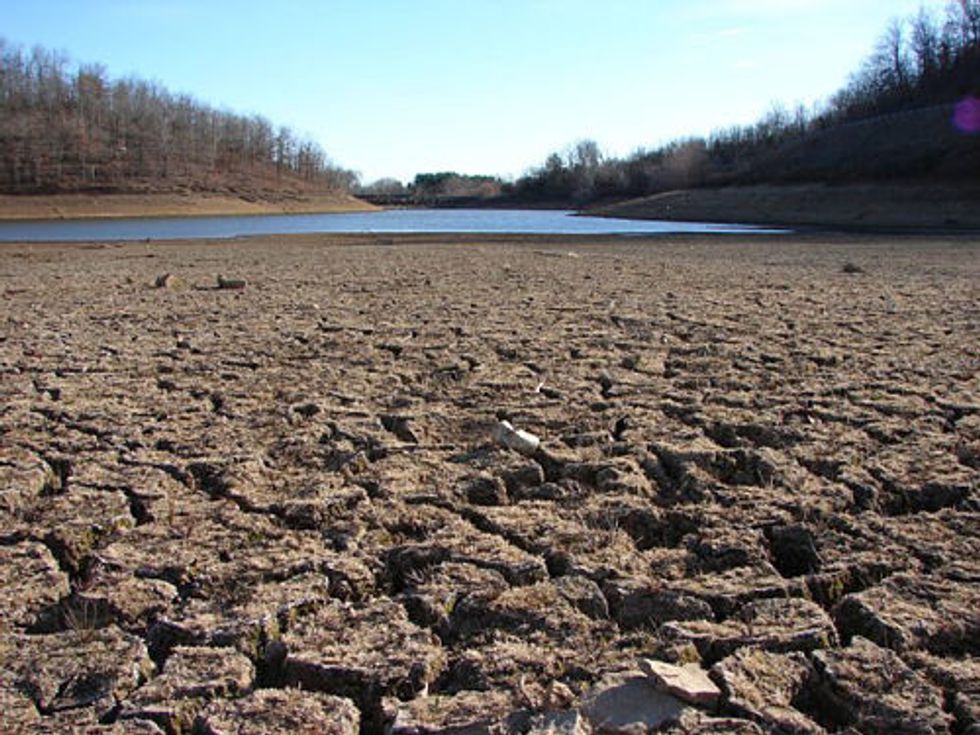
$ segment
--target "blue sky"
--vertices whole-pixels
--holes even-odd
[[[0,35],[27,48],[35,44],[66,52],[74,62],[102,62],[112,78],[137,75],[221,108],[262,115],[317,140],[338,164],[361,171],[366,182],[385,175],[408,180],[417,172],[447,170],[515,176],[544,160],[547,154],[585,137],[596,140],[605,153],[618,155],[728,125],[753,122],[776,102],[812,104],[837,90],[867,54],[891,18],[912,15],[921,6],[941,10],[945,0],[280,0],[0,0]]]

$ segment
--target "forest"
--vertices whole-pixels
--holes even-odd
[[[202,190],[255,191],[330,191],[350,189],[356,177],[353,173],[333,165],[318,143],[298,137],[286,127],[277,127],[261,116],[246,116],[214,108],[186,95],[171,93],[158,84],[132,78],[112,80],[101,65],[83,64],[73,67],[63,55],[37,47],[28,52],[0,38],[0,192],[8,194],[89,191],[105,192]]]
[[[952,125],[957,103],[980,106],[980,0],[953,0],[940,17],[923,9],[910,18],[893,20],[879,38],[871,54],[840,91],[812,110],[800,105],[791,110],[777,104],[756,124],[719,130],[704,138],[683,139],[621,159],[604,157],[596,143],[587,139],[551,156],[505,189],[506,193],[519,200],[564,201],[582,204],[597,200],[643,196],[680,188],[768,183],[826,182],[831,183],[884,180],[976,180],[980,174],[980,138]]]
[[[912,17],[893,20],[880,36],[871,54],[838,93],[812,108],[775,106],[755,124],[720,129],[707,136],[681,139],[622,158],[606,157],[594,141],[584,140],[554,154],[514,182],[453,172],[420,173],[408,185],[387,178],[360,187],[357,174],[334,165],[319,145],[259,116],[247,116],[214,108],[187,95],[171,93],[158,84],[134,78],[113,80],[99,64],[72,65],[63,55],[37,47],[27,52],[0,39],[0,193],[175,191],[223,191],[239,194],[291,191],[347,191],[426,204],[456,199],[522,203],[549,202],[578,205],[692,187],[778,183],[901,180],[976,180],[980,172],[978,136],[959,131],[951,124],[957,104],[972,101],[980,111],[980,0],[952,0],[941,15],[922,9]]]

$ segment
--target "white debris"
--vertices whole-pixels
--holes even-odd
[[[493,433],[493,437],[496,442],[510,448],[523,454],[533,454],[538,448],[540,444],[540,439],[535,435],[529,432],[523,430],[515,429],[511,423],[507,421],[500,421],[494,428]]]

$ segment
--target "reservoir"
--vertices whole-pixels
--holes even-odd
[[[316,214],[59,220],[0,222],[0,242],[16,242],[226,238],[259,235],[324,233],[464,233],[509,234],[602,235],[614,234],[643,235],[679,233],[779,233],[784,231],[739,225],[604,218],[578,215],[570,211],[550,210],[436,209],[393,209],[370,212]]]

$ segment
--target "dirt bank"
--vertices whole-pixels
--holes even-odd
[[[374,206],[347,195],[302,195],[275,197],[250,196],[246,198],[231,195],[152,193],[148,194],[135,193],[131,194],[83,194],[0,196],[0,220],[17,220],[187,216],[279,214],[317,213],[374,210]]]
[[[760,186],[676,191],[589,210],[588,214],[627,218],[797,226],[801,225],[826,228],[889,229],[980,229],[980,187],[940,185],[853,185],[843,186],[799,185],[795,186]]]
[[[247,722],[264,732],[393,733],[595,731],[738,732],[964,732],[980,724],[980,502],[980,239],[849,236],[582,238],[275,236],[210,242],[0,246],[0,655],[5,732],[232,732]],[[541,439],[526,455],[499,443],[503,419]]]

